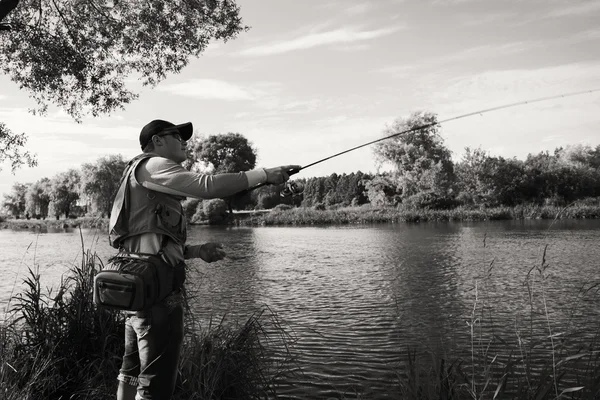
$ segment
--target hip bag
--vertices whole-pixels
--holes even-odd
[[[120,253],[108,260],[108,264],[94,277],[93,299],[95,304],[110,308],[129,311],[138,311],[149,308],[164,299],[175,290],[180,288],[183,284],[185,279],[185,264],[181,263],[175,267],[168,264],[158,255],[134,253]]]

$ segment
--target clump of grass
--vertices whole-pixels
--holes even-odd
[[[124,349],[124,314],[96,306],[93,302],[92,286],[95,273],[102,268],[102,262],[95,253],[83,250],[81,263],[72,267],[57,291],[42,289],[39,270],[30,268],[23,291],[13,298],[10,319],[0,325],[0,398],[8,400],[51,399],[114,399],[117,387],[117,377]],[[274,343],[285,350],[293,338],[280,326],[274,313],[265,311],[252,316],[241,326],[228,328],[222,322],[203,331],[196,330],[194,322],[189,323],[184,342],[175,399],[257,399],[276,392],[275,379],[288,368],[291,358],[289,350],[278,354],[271,353]]]
[[[521,328],[515,319],[515,336],[503,338],[493,332],[493,317],[488,306],[485,288],[494,267],[491,262],[481,282],[476,282],[474,289],[475,297],[470,319],[467,323],[471,339],[471,346],[468,352],[456,353],[454,361],[449,363],[431,351],[417,358],[416,351],[409,351],[405,371],[398,374],[402,398],[419,399],[566,399],[600,399],[600,331],[590,340],[588,335],[575,331],[555,332],[550,317],[545,285],[549,275],[546,257],[547,245],[543,252],[541,263],[532,267],[527,274],[524,281],[528,294],[530,312],[529,321],[521,321]],[[542,317],[544,325],[534,324]],[[530,328],[522,329],[523,323]]]
[[[269,308],[251,316],[243,325],[232,328],[226,327],[222,319],[217,326],[210,325],[204,332],[193,332],[187,336],[180,365],[180,376],[182,380],[176,390],[175,399],[261,399],[277,396],[277,381],[281,376],[290,373],[294,358],[287,347],[295,340],[280,326],[275,314]]]
[[[1,388],[10,388],[16,398],[24,399],[45,398],[69,398],[73,396],[80,398],[107,398],[107,388],[111,388],[110,394],[116,391],[115,378],[110,374],[120,367],[118,358],[123,353],[124,319],[118,312],[95,308],[92,297],[93,278],[101,263],[97,256],[88,251],[83,254],[81,264],[72,267],[67,277],[54,294],[52,290],[42,291],[39,271],[29,268],[29,274],[24,281],[25,289],[15,296],[11,312],[11,320],[4,325],[2,364],[11,365],[12,372],[2,375]]]

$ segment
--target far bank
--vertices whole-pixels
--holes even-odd
[[[433,221],[475,221],[498,220],[559,219],[600,219],[600,204],[598,205],[572,205],[564,207],[552,206],[524,205],[512,207],[483,208],[477,209],[461,207],[447,210],[409,210],[397,207],[377,207],[367,206],[330,209],[319,209],[304,207],[276,207],[270,210],[243,211],[223,214],[218,223],[191,219],[190,224],[201,225],[264,226],[293,225],[335,225],[385,223],[415,223]],[[74,228],[93,229],[108,229],[109,218],[79,217],[66,219],[12,219],[0,220],[0,229],[21,229],[45,231]]]

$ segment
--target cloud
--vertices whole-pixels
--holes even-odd
[[[230,101],[251,100],[255,97],[249,91],[241,87],[221,80],[205,79],[194,79],[185,82],[174,84],[159,86],[157,90],[177,95],[205,99],[213,99]]]
[[[547,18],[558,18],[562,17],[575,16],[588,15],[592,13],[600,11],[600,2],[596,1],[588,1],[577,4],[569,4],[567,7],[555,9],[549,12],[544,16]]]
[[[459,77],[448,82],[442,91],[433,91],[431,99],[438,104],[434,109],[439,110],[441,106],[447,112],[447,116],[517,101],[580,91],[592,90],[600,88],[600,63],[576,63],[549,67],[526,69],[496,70],[486,71],[476,75]],[[485,94],[486,104],[482,104],[481,99],[482,94]],[[579,100],[585,103],[590,101],[583,96]]]
[[[576,43],[594,40],[600,40],[600,29],[596,28],[594,29],[589,29],[575,34],[569,37],[565,38],[560,42],[571,43]]]
[[[531,41],[522,41],[520,42],[516,42],[501,44],[492,44],[472,47],[464,50],[440,57],[438,60],[445,64],[445,63],[479,58],[502,57],[523,52],[533,47],[541,45],[542,43]]]
[[[410,76],[417,68],[416,66],[412,65],[392,65],[370,70],[374,73],[379,73],[389,75],[395,78],[406,78]]]
[[[390,35],[401,29],[400,27],[388,27],[380,29],[363,31],[346,28],[338,29],[325,32],[312,33],[284,41],[274,42],[263,45],[255,46],[241,52],[240,55],[253,56],[264,56],[285,53],[298,50],[304,50],[316,47],[339,44],[346,44],[375,39],[381,37]]]

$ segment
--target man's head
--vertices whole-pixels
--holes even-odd
[[[163,120],[153,120],[144,127],[141,132],[139,138],[141,147],[144,152],[152,152],[162,157],[168,158],[176,162],[183,162],[186,158],[186,142],[191,138],[193,131],[193,127],[191,122],[176,125]]]

